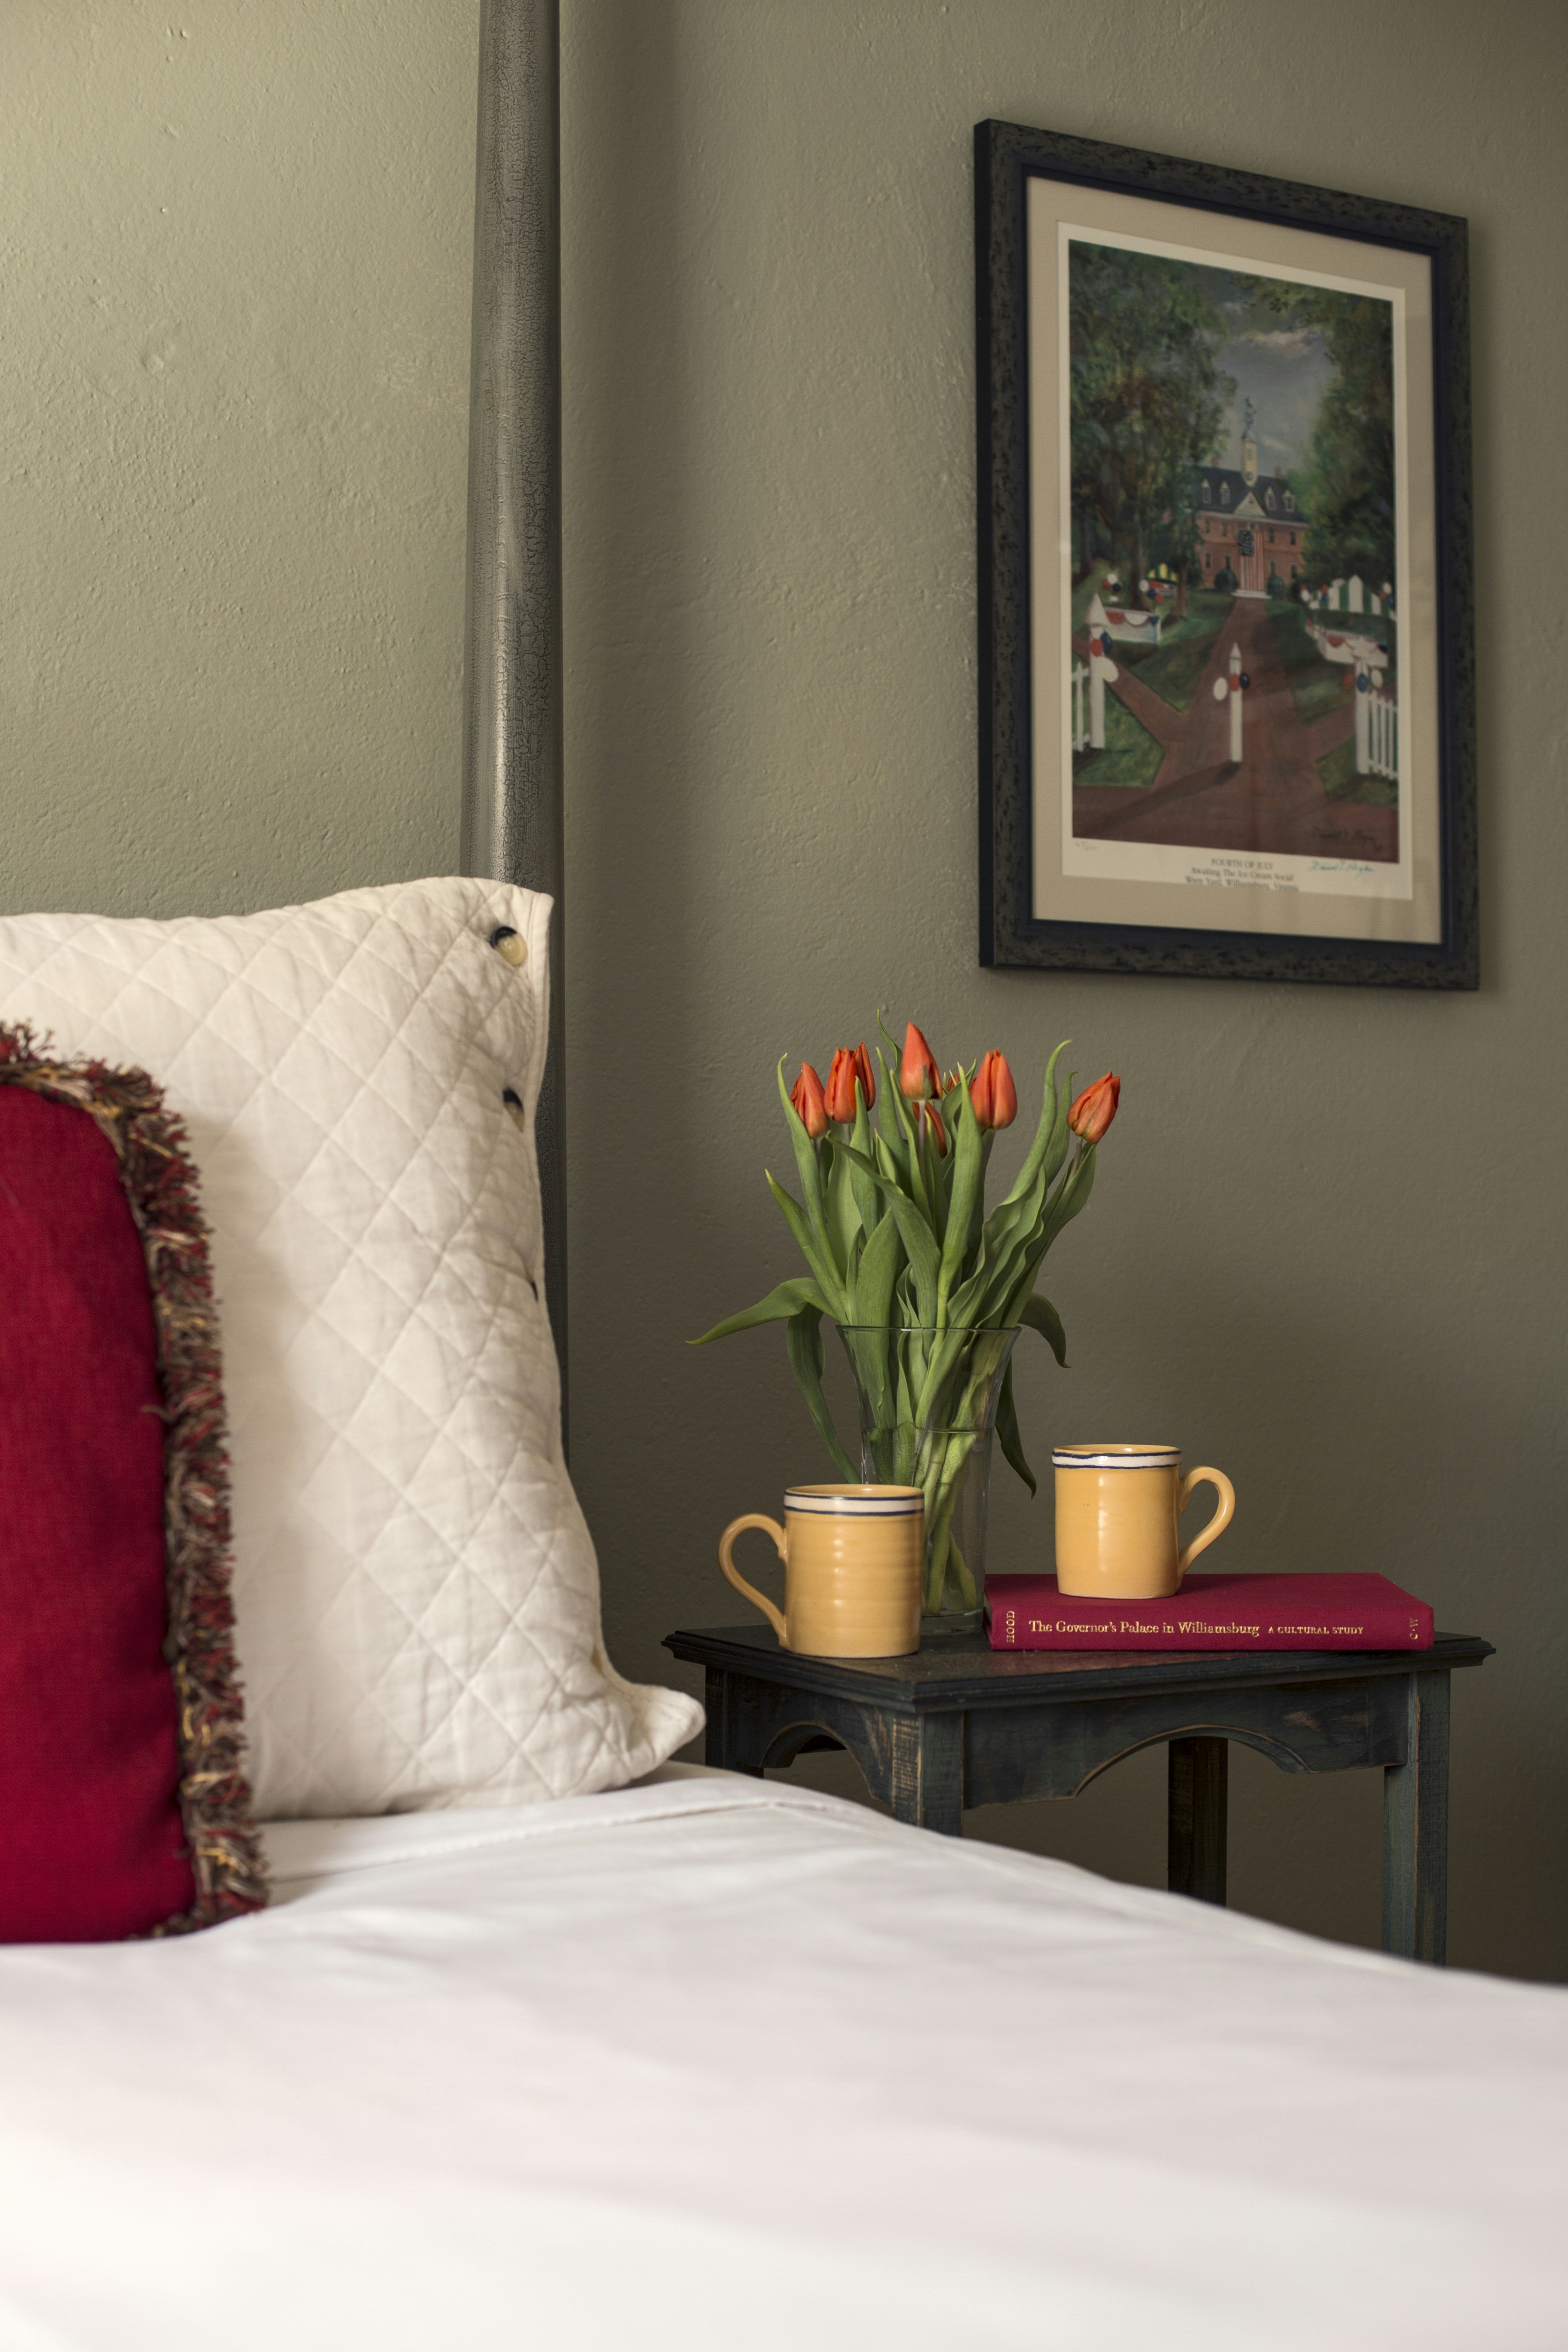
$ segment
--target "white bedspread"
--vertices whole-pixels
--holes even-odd
[[[1324,2346],[1557,2351],[1568,2339],[1568,1995],[1384,1960],[976,1843],[943,1841],[827,1799],[723,1776],[677,1775],[633,1790],[521,1809],[287,1825],[270,1834],[280,1899],[269,1914],[167,1946],[12,1949],[0,1955],[0,2347],[5,2352],[210,2345],[376,2352],[620,2347],[752,2352],[1029,2347],[1033,2352],[1321,2352]]]

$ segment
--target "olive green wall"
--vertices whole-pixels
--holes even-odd
[[[1220,1556],[1233,1568],[1374,1568],[1431,1596],[1442,1624],[1489,1635],[1500,1656],[1455,1687],[1452,1943],[1456,1958],[1483,1967],[1568,1975],[1563,1608],[1564,1108],[1556,1073],[1568,1000],[1559,914],[1568,865],[1561,609],[1542,558],[1568,522],[1563,404],[1568,323],[1549,240],[1568,200],[1563,107],[1568,17],[1558,5],[1289,0],[652,0],[571,7],[567,126],[574,1462],[603,1555],[611,1637],[628,1671],[654,1674],[670,1624],[735,1622],[712,1552],[726,1517],[773,1504],[786,1477],[826,1474],[773,1329],[687,1355],[679,1344],[795,1268],[761,1171],[787,1159],[772,1066],[869,1033],[877,1006],[921,1020],[945,1060],[999,1045],[1033,1080],[1059,1036],[1086,1076],[1115,1066],[1125,1087],[1089,1209],[1048,1263],[1074,1364],[1065,1375],[1026,1334],[1019,1411],[1037,1466],[1054,1438],[1168,1435],[1234,1475],[1240,1508]],[[1486,986],[1468,998],[981,971],[976,966],[971,129],[992,115],[1468,215],[1474,278]],[[1233,1750],[1233,1892],[1241,1904],[1328,1933],[1376,1939],[1379,1776],[1300,1780]],[[1151,1750],[1071,1802],[984,1815],[978,1829],[1157,1884],[1163,1880],[1163,1753]],[[1048,1555],[1049,1513],[1001,1472],[1000,1549],[1017,1563]],[[826,1785],[851,1785],[839,1759],[803,1759]]]
[[[458,856],[468,373],[478,5],[416,0],[191,0],[176,13],[147,0],[0,0],[0,774],[5,797],[0,893],[5,905],[158,914],[253,907],[452,866]]]
[[[760,1171],[784,1147],[771,1066],[915,1014],[947,1059],[998,1044],[1032,1079],[1058,1036],[1125,1084],[1093,1204],[1050,1263],[1075,1369],[1024,1359],[1020,1411],[1037,1464],[1055,1436],[1169,1433],[1237,1480],[1234,1567],[1374,1566],[1431,1595],[1443,1623],[1490,1635],[1500,1656],[1456,1688],[1452,1949],[1473,1966],[1568,1976],[1561,1480],[1563,1462],[1560,881],[1565,856],[1562,625],[1550,563],[1564,526],[1564,312],[1549,257],[1568,192],[1562,125],[1568,21],[1553,0],[1475,10],[1463,0],[1125,0],[1115,9],[1052,0],[563,0],[574,1465],[601,1550],[611,1644],[627,1672],[659,1675],[666,1628],[733,1617],[712,1559],[718,1526],[818,1465],[774,1332],[691,1353],[680,1342],[792,1268]],[[992,114],[1468,214],[1474,275],[1486,985],[1467,999],[981,972],[975,964],[971,124]],[[286,10],[194,0],[176,26],[134,0],[0,3],[5,542],[0,585],[0,762],[8,797],[4,903],[161,911],[247,906],[450,865],[455,854],[475,10],[410,0]],[[1238,1750],[1233,1767],[1233,1893],[1240,1904],[1337,1936],[1376,1936],[1376,1776],[1299,1781]],[[1163,1758],[1151,1752],[1069,1804],[976,1817],[973,1828],[1157,1884],[1163,1871]],[[1048,1507],[1004,1485],[998,1544],[1021,1563],[1048,1545]],[[839,1759],[796,1768],[848,1788]]]

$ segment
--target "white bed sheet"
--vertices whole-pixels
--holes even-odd
[[[280,1898],[269,1913],[170,1945],[15,1948],[0,1954],[0,2347],[6,2352],[133,2352],[184,2341],[340,2352],[637,2346],[736,2352],[1029,2347],[1040,2352],[1294,2352],[1301,2347],[1560,2348],[1568,2339],[1568,1994],[1393,1962],[978,1843],[945,1841],[827,1798],[732,1777],[673,1771],[631,1790],[520,1809],[281,1825],[268,1835]]]

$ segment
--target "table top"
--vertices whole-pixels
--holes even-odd
[[[1148,1690],[1382,1680],[1478,1664],[1494,1654],[1493,1645],[1478,1637],[1437,1633],[1430,1650],[1332,1652],[1139,1652],[992,1651],[983,1632],[942,1637],[910,1656],[851,1660],[815,1657],[784,1650],[766,1623],[673,1633],[663,1643],[676,1657],[789,1685],[920,1712],[1063,1702]]]

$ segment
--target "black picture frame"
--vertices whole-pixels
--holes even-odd
[[[1476,751],[1468,257],[1468,225],[1462,218],[989,120],[975,126],[975,194],[979,575],[980,961],[984,966],[1463,990],[1479,986]],[[1435,684],[1427,751],[1436,747],[1436,882],[1428,863],[1428,927],[1441,935],[1419,940],[1314,936],[1297,921],[1289,930],[1178,928],[1169,922],[1066,919],[1037,912],[1035,697],[1031,497],[1046,497],[1042,453],[1031,447],[1028,210],[1030,184],[1043,180],[1183,207],[1188,225],[1195,212],[1336,238],[1424,257],[1430,269],[1431,518]]]

